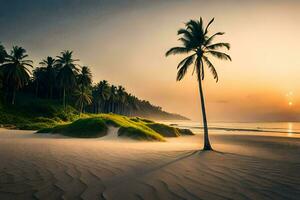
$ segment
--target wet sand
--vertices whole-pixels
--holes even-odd
[[[255,133],[251,134],[244,134],[236,132],[224,132],[224,134],[211,134],[211,141],[215,150],[214,152],[206,152],[198,151],[202,146],[202,135],[190,136],[169,139],[165,142],[140,142],[115,137],[116,129],[112,129],[109,135],[100,139],[83,139],[69,138],[56,135],[36,134],[32,131],[21,131],[0,129],[0,199],[103,199],[232,199],[300,199],[300,138],[279,136],[269,133],[261,136]]]

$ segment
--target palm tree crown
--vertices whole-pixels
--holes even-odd
[[[92,75],[90,70],[89,67],[85,66],[84,65],[81,69],[81,73],[78,76],[78,84],[82,87],[87,87],[91,85],[92,83]]]
[[[31,72],[29,71],[28,67],[33,68],[32,63],[34,63],[30,60],[26,59],[28,56],[25,49],[21,47],[15,46],[14,46],[10,54],[6,56],[4,63],[4,64],[1,65],[1,74],[2,74],[4,78],[4,82],[12,91],[12,104],[14,104],[15,96],[15,92],[26,85],[29,81]]]
[[[178,71],[177,76],[177,80],[180,81],[185,75],[189,67],[194,63],[194,70],[192,70],[196,72],[198,78],[204,80],[204,65],[206,65],[211,71],[217,83],[218,81],[218,75],[216,70],[213,64],[209,59],[209,55],[210,56],[223,60],[231,60],[231,57],[227,54],[223,52],[217,50],[221,48],[225,48],[230,49],[230,43],[212,43],[216,36],[225,34],[222,32],[218,32],[210,36],[208,34],[209,25],[210,26],[214,20],[214,17],[205,28],[201,17],[199,21],[195,20],[190,20],[186,25],[184,29],[178,30],[178,35],[182,36],[178,39],[182,42],[182,46],[178,47],[174,47],[166,52],[166,56],[178,54],[189,54],[189,56],[184,59],[179,63],[177,67]]]
[[[110,87],[107,81],[105,80],[101,81],[94,87],[93,93],[93,97],[95,101],[95,113],[104,112],[104,105],[110,98]]]
[[[57,64],[58,66],[57,60],[52,57],[49,56],[45,58],[47,59],[43,59],[39,64],[45,68],[45,76],[46,78],[44,79],[47,83],[49,90],[49,97],[52,98],[53,89],[56,83],[57,69],[56,71]]]
[[[45,60],[44,58],[39,64],[45,67],[50,68],[54,68],[56,64],[56,60],[50,56],[47,56]]]
[[[76,104],[79,108],[80,113],[82,113],[84,110],[85,105],[88,105],[92,103],[92,98],[91,91],[87,88],[81,87],[80,89],[75,91],[75,95],[77,98]]]
[[[7,53],[3,45],[0,43],[0,64],[4,63],[5,59],[7,55]]]
[[[57,65],[59,69],[58,78],[59,84],[63,87],[69,88],[74,86],[76,82],[76,76],[79,70],[78,69],[75,63],[75,62],[80,60],[76,59],[73,59],[72,56],[73,52],[71,51],[63,51],[62,53],[61,51],[61,56],[57,56]]]
[[[96,90],[95,91],[97,92],[97,96],[99,96],[100,100],[106,101],[107,100],[110,98],[110,87],[107,81],[106,80],[102,80],[104,81],[100,81],[96,86]]]

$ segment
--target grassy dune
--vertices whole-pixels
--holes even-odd
[[[96,115],[95,114],[91,115],[85,115],[80,119],[73,121],[75,122],[62,124],[49,128],[40,129],[37,133],[57,133],[73,137],[89,138],[90,137],[101,137],[106,135],[108,130],[108,126],[119,127],[118,136],[123,137],[127,137],[138,140],[163,141],[165,141],[164,137],[177,137],[181,135],[193,135],[192,131],[188,131],[185,129],[181,129],[153,122],[153,121],[137,117],[131,118],[125,116],[113,114],[100,114]]]
[[[57,125],[51,128],[44,128],[39,130],[38,133],[59,133],[67,136],[85,138],[89,138],[105,136],[107,132],[107,127],[104,121],[100,118],[82,118],[84,119],[79,119],[71,123]]]
[[[65,109],[60,105],[60,102],[47,100],[39,100],[38,103],[27,100],[23,103],[16,106],[0,106],[0,126],[9,127],[16,129],[29,130],[39,130],[38,133],[57,133],[73,137],[89,138],[92,137],[101,137],[107,134],[109,126],[119,127],[118,135],[121,137],[128,137],[139,140],[146,140],[165,141],[164,137],[177,137],[181,135],[192,135],[191,131],[176,128],[162,124],[156,123],[150,120],[137,117],[130,118],[125,116],[114,114],[82,114],[80,117],[78,112],[73,107],[69,106]]]

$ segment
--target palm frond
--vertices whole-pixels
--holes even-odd
[[[22,56],[21,55],[20,59],[23,59],[29,56],[26,54]]]
[[[207,51],[204,53],[209,54],[213,56],[222,60],[230,60],[231,62],[231,57],[227,54],[222,52],[214,51]]]
[[[30,67],[33,68],[34,66],[28,63],[23,63],[22,61],[22,65],[25,65]]]
[[[188,60],[189,59],[193,59],[192,61],[193,63],[194,58],[194,56],[197,54],[192,54],[194,55],[189,56],[184,59],[178,64],[177,69],[178,69],[185,64]],[[193,58],[191,58],[192,56]]]
[[[206,64],[211,71],[213,75],[214,79],[216,79],[216,82],[218,82],[218,75],[216,70],[214,66],[209,60],[207,57],[203,56],[203,59]]]
[[[214,19],[215,18],[212,18],[206,27],[205,30],[204,34],[206,35],[208,33],[208,29],[211,24],[213,23]]]
[[[191,46],[192,42],[192,41],[186,38],[182,37],[178,39],[178,40],[182,42],[183,46],[186,48],[190,48],[192,45]]]
[[[22,62],[33,63],[33,61],[31,60],[22,60]]]
[[[214,38],[219,35],[223,35],[226,33],[224,32],[218,32],[214,34],[207,39],[206,40],[204,43],[204,46],[210,45]]]
[[[201,27],[200,24],[202,22],[198,22],[194,20],[190,20],[186,25],[186,29],[192,31],[190,32],[196,33],[200,35],[204,34],[203,33],[202,25]],[[195,34],[194,36],[196,36]]]
[[[183,59],[185,60],[181,67],[179,69],[177,75],[177,81],[183,80],[182,79],[185,75],[189,66],[194,62],[194,55],[191,55],[193,56],[189,56],[187,59]]]
[[[193,37],[192,33],[185,29],[179,29],[177,33],[179,35],[183,35],[189,38],[192,38]]]
[[[216,49],[225,47],[227,50],[230,50],[230,44],[228,43],[214,43],[216,44],[212,44],[206,47],[208,49],[212,50],[216,50]]]
[[[168,56],[173,54],[174,55],[178,54],[182,54],[190,52],[190,50],[184,47],[174,47],[170,49],[165,53],[165,56]]]
[[[203,63],[200,57],[197,57],[196,62],[195,60],[195,65],[193,73],[193,75],[195,70],[197,74],[197,77],[198,81],[203,80],[204,80],[204,77],[205,73]]]
[[[200,62],[201,68],[201,72],[200,70],[201,74],[201,79],[204,80],[204,74],[205,74],[204,70],[204,66],[203,62]],[[201,59],[199,58],[198,58],[199,60]]]
[[[59,59],[57,60],[62,60],[65,59],[61,56],[55,56]]]

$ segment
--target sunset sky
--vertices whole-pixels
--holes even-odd
[[[179,45],[176,33],[189,19],[198,19],[201,15],[206,23],[214,16],[215,20],[210,32],[226,31],[226,35],[219,37],[220,41],[229,42],[232,47],[229,53],[234,61],[214,62],[219,74],[219,83],[215,83],[211,74],[206,73],[204,87],[206,98],[208,117],[209,121],[291,121],[300,120],[300,1],[295,0],[279,1],[239,1],[235,0],[229,1],[191,1],[173,0],[157,1],[135,0],[130,1],[120,0],[9,0],[0,0],[0,24],[1,30],[0,41],[9,50],[14,44],[24,47],[36,64],[45,56],[56,56],[63,50],[69,49],[74,51],[74,56],[80,59],[80,64],[88,65],[92,69],[94,82],[105,79],[114,84],[123,86],[130,92],[157,105],[162,106],[164,110],[182,114],[194,120],[201,119],[201,114],[196,76],[191,76],[191,70],[182,82],[176,82],[176,65],[183,57],[173,56],[166,58],[163,54],[171,47]]]

